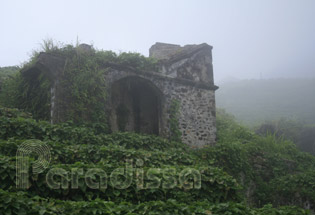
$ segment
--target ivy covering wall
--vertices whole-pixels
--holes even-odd
[[[122,67],[138,71],[142,71],[158,72],[157,62],[154,59],[145,57],[137,53],[123,53],[117,54],[111,51],[96,50],[91,45],[87,51],[79,45],[65,45],[61,46],[55,45],[53,41],[48,40],[43,43],[40,51],[35,51],[29,62],[24,65],[21,70],[26,72],[17,74],[3,83],[0,95],[0,105],[8,107],[16,107],[31,113],[35,119],[50,120],[51,100],[51,89],[56,80],[52,79],[50,75],[51,71],[43,71],[36,68],[36,63],[40,52],[50,53],[65,60],[64,70],[58,76],[57,86],[59,95],[56,101],[62,108],[62,121],[72,121],[79,124],[88,123],[96,123],[106,124],[106,119],[105,104],[107,96],[107,90],[105,82],[104,75],[109,68],[115,67]]]

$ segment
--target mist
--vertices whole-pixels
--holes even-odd
[[[315,214],[315,0],[81,0],[27,0],[0,0],[0,179],[0,214],[59,214],[68,215],[91,214],[171,214],[175,215],[210,214],[256,215],[277,214],[288,215]]]
[[[213,46],[213,60],[215,81],[218,85],[225,80],[236,79],[294,78],[298,77],[307,78],[315,76],[315,12],[315,1],[309,0],[283,0],[275,1],[271,0],[257,1],[247,0],[211,1],[207,0],[189,1],[176,0],[172,1],[146,1],[142,0],[124,1],[62,1],[58,0],[53,2],[43,1],[13,1],[0,1],[0,24],[1,28],[0,43],[1,50],[0,67],[18,65],[28,60],[32,50],[36,49],[44,39],[51,38],[66,44],[78,42],[92,44],[98,49],[111,50],[118,52],[138,52],[146,56],[151,45],[157,42],[163,42],[184,45],[206,43]]]

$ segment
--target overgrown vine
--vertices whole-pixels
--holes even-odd
[[[69,45],[60,45],[51,40],[45,40],[41,46],[41,50],[34,51],[30,61],[26,63],[22,69],[29,68],[34,71],[25,75],[21,73],[17,74],[12,80],[8,80],[9,84],[4,83],[0,96],[1,100],[0,102],[3,106],[12,107],[17,107],[33,114],[34,118],[48,120],[50,119],[50,91],[53,80],[50,80],[45,72],[37,70],[33,66],[36,62],[40,52],[52,53],[65,59],[66,63],[62,74],[58,74],[59,78],[58,88],[61,95],[59,95],[56,102],[60,104],[62,108],[61,113],[62,117],[62,121],[72,121],[76,123],[97,123],[106,124],[106,118],[105,105],[107,93],[105,74],[108,68],[115,66],[129,68],[135,71],[147,71],[158,72],[157,61],[152,58],[147,58],[138,53],[123,53],[117,54],[111,51],[97,50],[90,46],[90,50],[83,50],[78,42],[77,46]]]

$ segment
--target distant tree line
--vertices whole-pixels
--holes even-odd
[[[283,118],[275,121],[267,121],[261,125],[257,128],[256,129],[256,133],[262,135],[266,135],[270,134],[274,135],[278,138],[282,138],[287,139],[292,141],[297,145],[300,150],[311,153],[311,154],[315,155],[315,125],[306,124],[300,121],[294,121]]]
[[[20,68],[17,66],[10,66],[6,67],[0,67],[0,90],[1,92],[1,87],[3,83],[6,79],[11,77],[16,74],[19,70]]]

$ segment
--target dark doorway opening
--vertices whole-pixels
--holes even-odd
[[[111,98],[112,106],[112,110],[111,123],[113,131],[134,131],[132,132],[151,134],[159,135],[161,106],[161,93],[154,84],[149,81],[142,78],[136,77],[128,77],[115,82],[112,87],[112,94]]]

